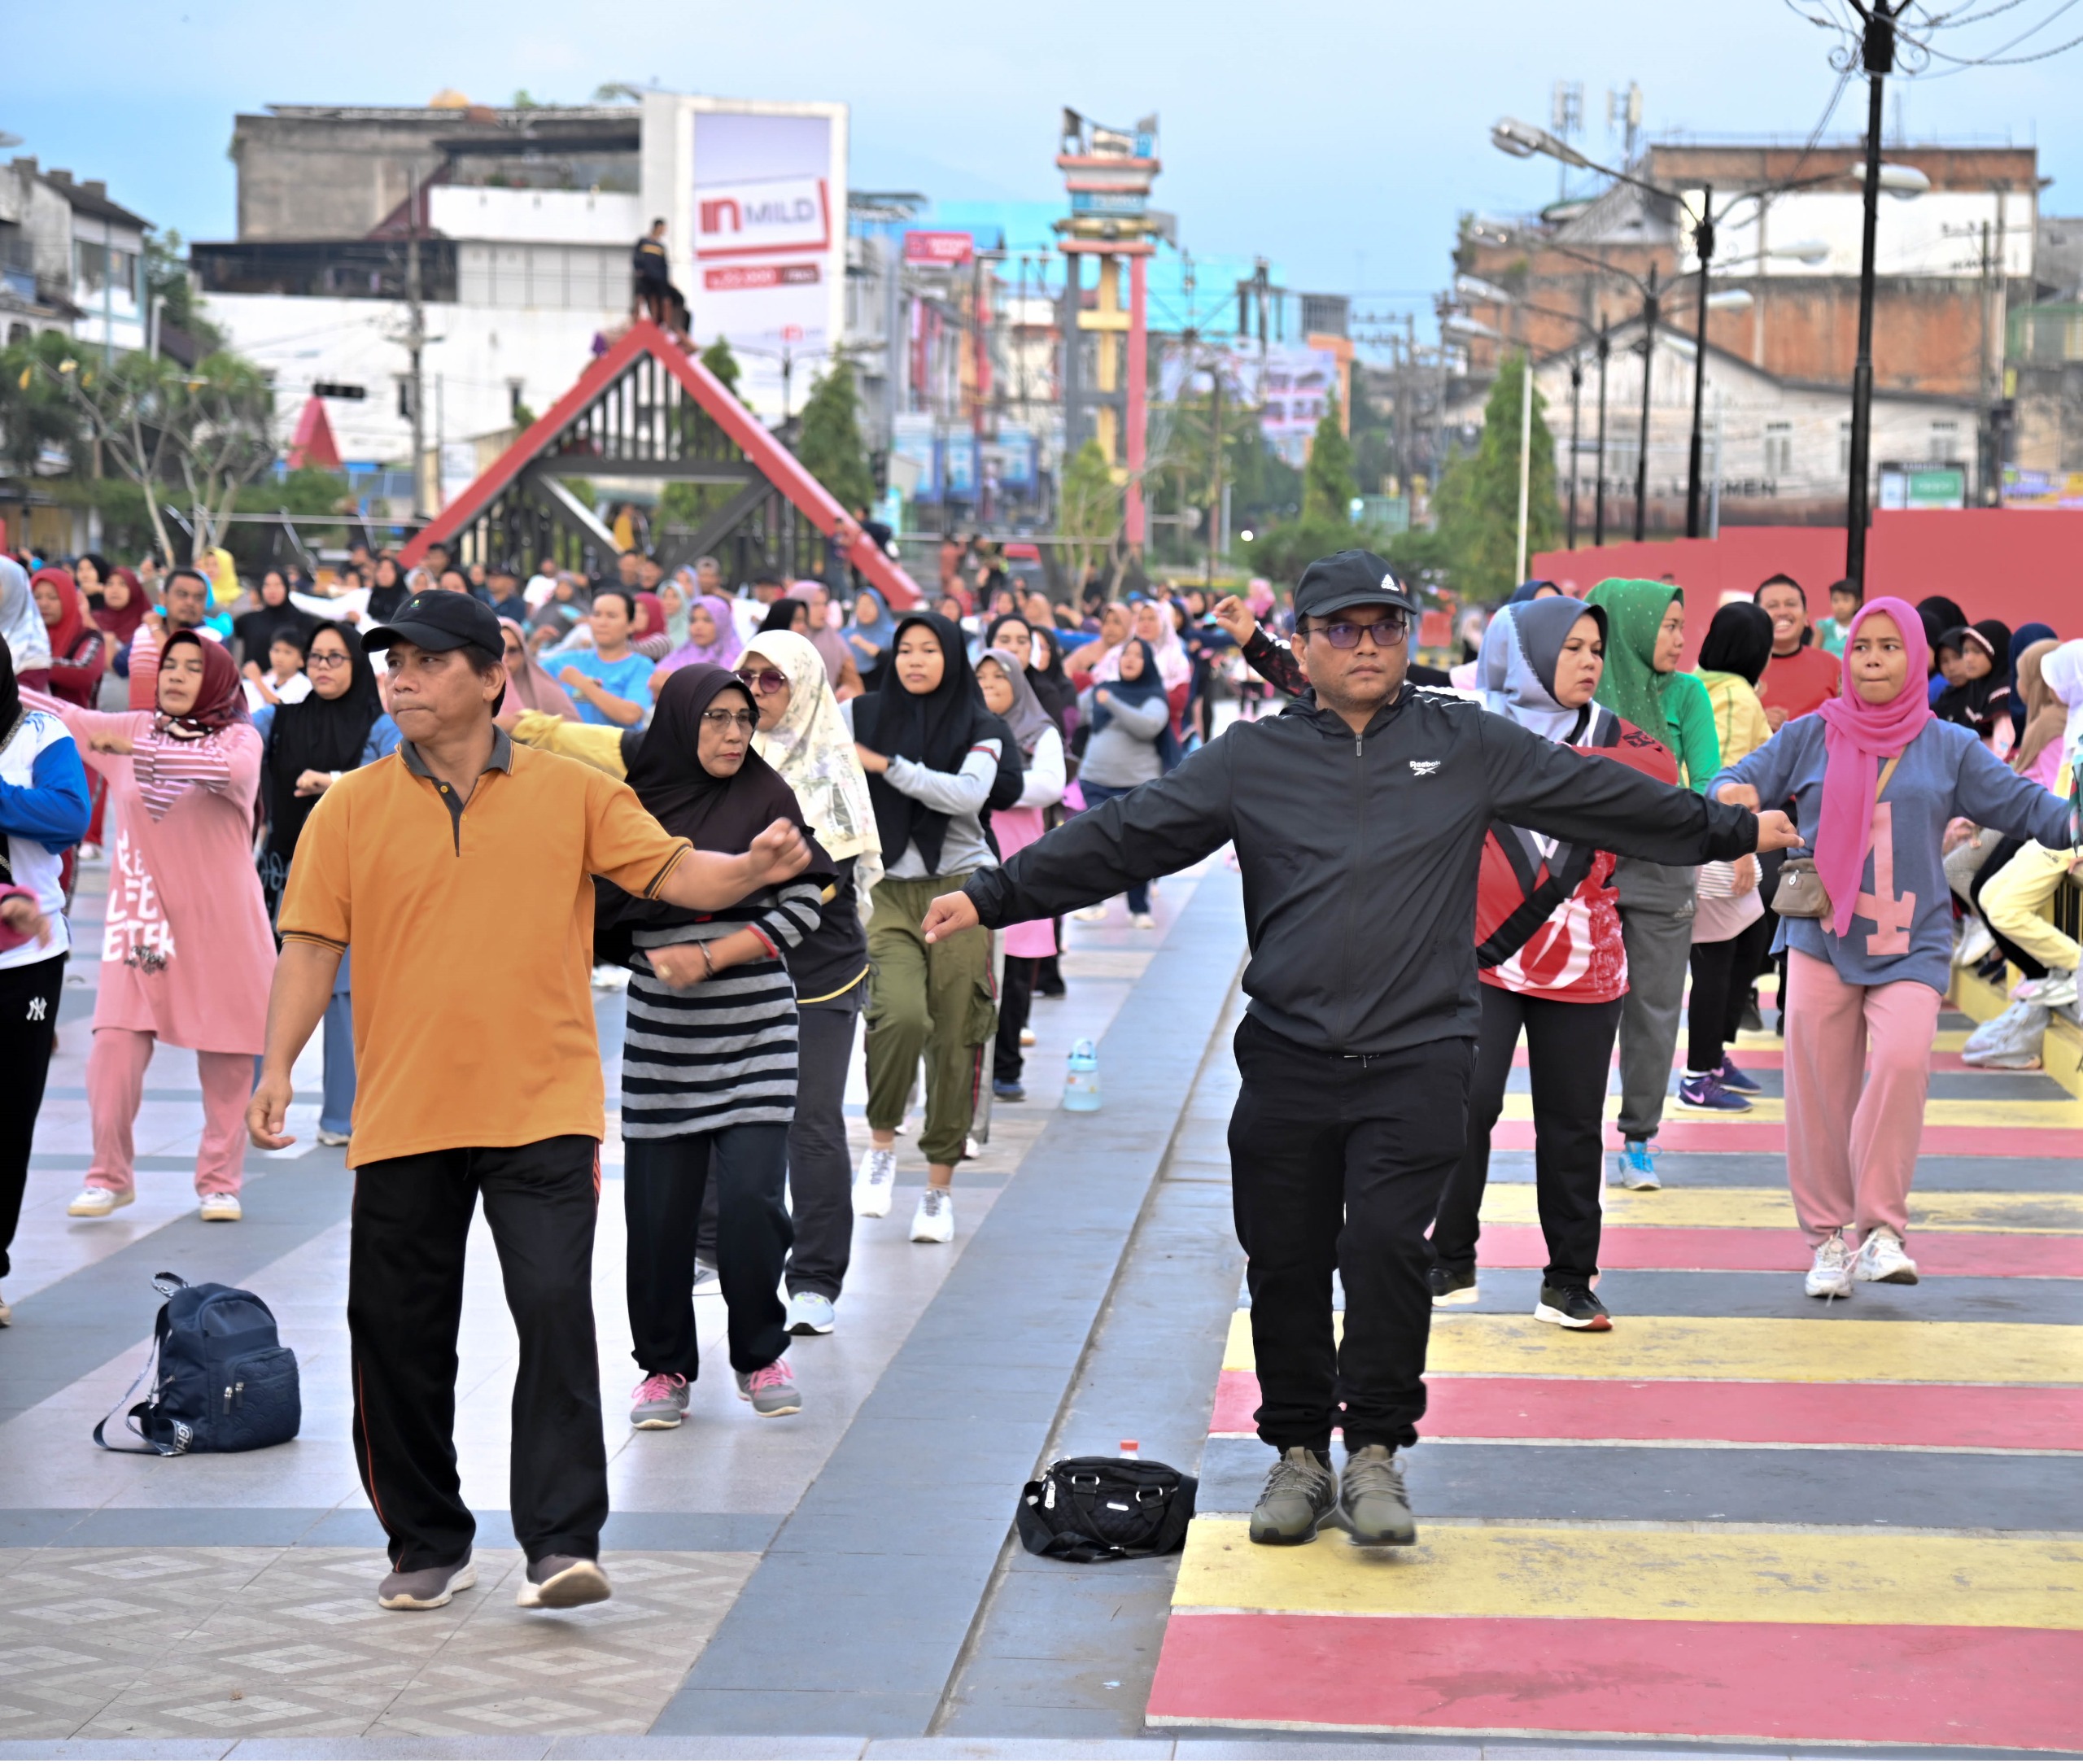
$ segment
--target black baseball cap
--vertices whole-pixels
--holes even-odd
[[[1365,550],[1351,549],[1316,560],[1304,572],[1294,593],[1294,609],[1297,617],[1323,617],[1360,605],[1383,605],[1414,615],[1420,610],[1384,559]]]
[[[399,642],[408,642],[430,652],[443,652],[474,645],[495,659],[504,657],[504,636],[498,618],[487,605],[471,594],[438,589],[419,592],[403,603],[390,622],[369,631],[362,640],[366,651],[384,650]]]

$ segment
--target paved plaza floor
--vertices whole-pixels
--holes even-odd
[[[985,1155],[959,1172],[954,1245],[905,1241],[920,1167],[907,1137],[892,1215],[859,1224],[838,1334],[793,1347],[804,1413],[760,1421],[712,1374],[677,1432],[631,1434],[618,1142],[608,1142],[595,1289],[614,1509],[603,1548],[615,1598],[570,1614],[521,1613],[504,1490],[513,1341],[483,1225],[472,1242],[456,1426],[464,1491],[480,1517],[478,1585],[441,1612],[383,1613],[372,1596],[385,1563],[348,1447],[343,1302],[350,1177],[299,1104],[289,1155],[249,1155],[245,1222],[202,1225],[189,1181],[201,1111],[191,1056],[163,1050],[147,1077],[138,1203],[103,1222],[66,1218],[89,1153],[82,1078],[94,970],[72,969],[0,1348],[0,1757],[1510,1757],[2076,1751],[2083,1742],[2083,1107],[2046,1076],[1972,1074],[1957,1059],[1963,1018],[1943,1024],[1911,1245],[1928,1277],[1824,1309],[1800,1295],[1803,1252],[1785,1199],[1777,1041],[1756,1037],[1738,1052],[1766,1089],[1747,1120],[1669,1123],[1663,1193],[1608,1195],[1605,1337],[1573,1337],[1530,1320],[1540,1253],[1522,1098],[1498,1127],[1480,1305],[1439,1318],[1427,1438],[1408,1458],[1422,1538],[1413,1552],[1358,1551],[1338,1532],[1295,1551],[1253,1550],[1241,1533],[1264,1468],[1225,1141],[1243,931],[1238,877],[1218,858],[1159,890],[1157,932],[1073,923],[1068,1000],[1037,1003],[1028,1102],[997,1109]],[[262,1453],[164,1461],[98,1452],[88,1439],[142,1360],[159,1269],[248,1286],[269,1299],[302,1362],[305,1423],[295,1442]],[[1080,1568],[1027,1557],[1009,1537],[1020,1484],[1047,1457],[1116,1450],[1123,1439],[1203,1479],[1184,1557]],[[1080,1116],[1058,1107],[1066,1051],[1082,1035],[1100,1039],[1103,1110]],[[722,1368],[723,1305],[697,1302],[703,1347]],[[612,1103],[621,1002],[599,999]],[[77,928],[94,946],[102,871],[89,869]]]

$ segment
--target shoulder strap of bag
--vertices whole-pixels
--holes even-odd
[[[1903,755],[1899,753],[1889,759],[1879,776],[1876,785],[1876,802],[1884,792],[1890,780]]]
[[[129,1408],[125,1418],[132,1434],[145,1442],[138,1447],[111,1444],[104,1436],[108,1420],[115,1419],[115,1410],[98,1423],[92,1434],[94,1443],[105,1449],[119,1453],[169,1456],[177,1454],[146,1438],[138,1423],[138,1416],[149,1404],[139,1404]],[[115,1408],[119,1412],[156,1371],[163,1338],[157,1321],[142,1370]],[[164,1298],[170,1299],[174,1292],[189,1284],[178,1275],[162,1270],[153,1277],[153,1285]]]

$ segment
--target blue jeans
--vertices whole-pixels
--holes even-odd
[[[1081,787],[1089,808],[1096,808],[1107,801],[1128,794],[1136,786],[1115,787],[1081,779]],[[1130,886],[1126,892],[1127,902],[1131,914],[1148,914],[1151,910],[1148,884],[1139,882]]]
[[[349,954],[343,953],[323,1020],[323,1085],[319,1125],[323,1131],[336,1133],[350,1133],[356,1086],[356,1070],[353,1046]]]

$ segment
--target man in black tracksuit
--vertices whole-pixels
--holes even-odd
[[[1343,1426],[1348,1453],[1342,1491],[1347,1526],[1362,1543],[1409,1543],[1416,1536],[1394,1451],[1416,1440],[1430,1316],[1426,1229],[1464,1142],[1466,1094],[1479,1017],[1473,933],[1480,850],[1493,820],[1666,863],[1696,863],[1793,843],[1784,814],[1751,815],[1534,735],[1474,704],[1404,684],[1412,603],[1378,557],[1347,551],[1310,565],[1297,588],[1295,649],[1318,701],[1231,728],[1167,776],[1082,814],[932,905],[928,936],[1053,916],[1181,869],[1233,841],[1243,880],[1251,958],[1242,982],[1250,1002],[1234,1044],[1242,1085],[1230,1127],[1234,1219],[1247,1259],[1262,1439],[1282,1454],[1251,1522],[1256,1542],[1305,1543],[1341,1499],[1327,1460],[1332,1429]],[[1346,1306],[1343,1348],[1334,1340],[1332,1270],[1343,1275]]]

